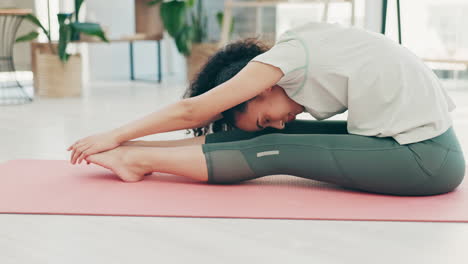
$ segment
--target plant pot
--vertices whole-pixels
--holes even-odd
[[[192,82],[202,68],[207,62],[209,58],[217,52],[219,48],[217,42],[215,43],[196,43],[192,44],[191,55],[186,57],[187,67],[187,81]]]
[[[66,63],[62,63],[57,55],[51,53],[49,46],[45,43],[36,43],[30,47],[32,47],[33,59],[32,58],[34,81],[34,88],[35,94],[41,97],[74,97],[81,96],[82,84],[82,60],[80,55],[72,55]]]

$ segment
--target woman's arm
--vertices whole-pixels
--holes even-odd
[[[254,62],[248,63],[246,67],[228,81],[199,96],[185,99],[187,107],[191,117],[190,124],[192,128],[205,126],[210,123],[221,118],[221,113],[225,110],[251,98],[257,95],[275,84],[283,75],[280,69],[266,64]],[[164,147],[194,145],[205,144],[205,136],[197,137],[188,139],[165,141],[141,141],[125,142],[124,145]],[[165,132],[166,131],[158,131],[154,133]],[[189,128],[187,127],[182,127],[178,129]],[[132,133],[128,130],[127,135]],[[170,115],[170,110],[166,112]],[[122,138],[128,138],[132,139],[128,136]],[[135,134],[132,138],[136,138]],[[261,76],[264,78],[257,78]]]
[[[283,76],[281,69],[269,65],[256,62],[249,62],[243,69],[232,78],[212,89],[200,95],[182,100],[165,107],[144,117],[108,132],[84,138],[79,140],[70,146],[67,150],[72,151],[71,158],[71,164],[79,163],[90,155],[112,149],[124,142],[137,138],[149,135],[154,134],[198,127],[202,123],[208,120],[215,118],[226,110],[254,97],[276,84]]]
[[[132,141],[127,141],[121,144],[121,146],[134,146],[155,147],[176,147],[181,146],[200,145],[205,144],[205,137],[207,136],[202,135],[204,136],[200,136],[191,138],[175,140],[161,141],[146,141],[142,140]]]
[[[144,117],[112,130],[108,133],[115,137],[119,143],[128,141],[137,138],[153,134],[185,129],[196,127],[201,121],[195,121],[192,117],[191,107],[187,103],[187,99],[185,99],[169,105],[157,111],[147,115]]]
[[[220,118],[220,113],[254,97],[275,84],[280,80],[283,75],[280,69],[263,63],[251,62],[246,65],[241,71],[228,81],[221,84],[205,93],[198,96],[185,99],[170,105],[139,120],[137,120],[112,131],[119,143],[148,135],[184,129],[199,127],[203,124]]]
[[[120,145],[122,142],[152,134],[197,127],[201,122],[197,119],[193,118],[193,108],[187,103],[187,99],[169,105],[144,117],[120,127],[106,132],[93,135],[84,138],[77,141],[67,148],[68,151],[72,151],[70,160],[72,164],[79,163],[84,159],[91,155],[113,149]]]
[[[126,141],[120,144],[123,146],[136,146],[159,147],[173,147],[180,146],[199,145],[204,144],[206,139],[205,135],[191,138],[177,140],[161,141],[144,141],[146,140]],[[205,127],[213,122],[222,118],[222,114],[218,114],[210,119],[202,122],[193,122],[197,124],[191,128]]]
[[[284,75],[280,68],[275,67],[268,64],[264,64],[260,62],[253,61],[248,63],[244,68],[233,77],[227,81],[200,95],[194,97],[188,98],[188,102],[191,106],[192,112],[195,120],[202,122],[211,118],[216,115],[225,111],[260,94],[277,83]]]

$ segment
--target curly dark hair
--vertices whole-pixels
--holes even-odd
[[[209,58],[207,62],[193,80],[183,95],[183,99],[198,96],[227,81],[236,75],[240,71],[256,56],[265,52],[272,47],[261,41],[257,38],[246,38],[229,44],[222,48]],[[256,97],[254,97],[233,107],[222,112],[223,118],[216,121],[204,127],[196,128],[192,129],[195,137],[205,135],[211,132],[226,131],[236,129],[235,120],[235,114],[245,112],[248,103]],[[189,135],[191,131],[187,130]]]

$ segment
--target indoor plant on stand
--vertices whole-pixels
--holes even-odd
[[[45,28],[36,16],[32,15],[26,15],[25,19],[38,26],[46,36],[48,40],[46,43],[33,42],[31,46],[32,60],[32,65],[34,76],[34,86],[35,94],[47,97],[57,97],[80,96],[82,87],[81,72],[82,63],[80,53],[69,54],[67,50],[70,42],[79,40],[80,33],[98,37],[103,41],[108,42],[102,29],[99,24],[93,23],[83,23],[78,21],[78,17],[81,6],[84,0],[75,0],[75,11],[72,13],[60,13],[56,15],[59,23],[59,38],[58,42],[52,41],[50,31]],[[39,35],[37,31],[33,31],[25,35],[17,38],[16,42],[34,40]]]
[[[207,42],[207,22],[208,18],[205,13],[202,0],[171,0],[167,1],[159,0],[152,0],[147,3],[150,5],[161,3],[160,14],[165,28],[171,37],[173,37],[177,48],[180,53],[186,57],[187,67],[187,78],[190,83],[201,68],[207,61],[218,49],[218,42]],[[218,23],[221,27],[223,13],[219,11],[216,15]],[[234,20],[230,28],[232,33],[234,25]]]

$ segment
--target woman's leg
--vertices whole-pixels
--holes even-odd
[[[207,167],[205,157],[202,151],[201,145],[195,146],[165,147],[164,148],[150,147],[122,146],[108,151],[88,156],[86,160],[111,170],[119,176],[123,181],[133,182],[142,180],[146,174],[153,172],[160,172],[183,176],[191,178],[195,180],[203,181],[207,182],[208,176]]]
[[[465,169],[464,157],[454,132],[451,127],[447,132],[433,139],[406,145],[400,145],[392,138],[382,138],[345,134],[287,134],[273,133],[246,140],[231,142],[204,144],[200,146],[192,146],[161,148],[135,147],[119,147],[113,150],[89,156],[87,160],[112,170],[125,181],[137,181],[142,179],[147,172],[162,172],[184,176],[211,183],[236,183],[269,175],[284,174],[331,183],[358,190],[395,195],[433,195],[449,192],[456,188],[463,180]]]
[[[322,121],[310,120],[296,120],[286,124],[285,128],[281,130],[270,127],[261,131],[255,132],[250,132],[239,130],[226,131],[222,132],[218,132],[206,135],[205,143],[213,143],[228,142],[251,139],[259,136],[273,133],[292,134],[348,134],[347,129],[347,121],[339,120]]]
[[[431,195],[449,192],[455,188],[461,183],[464,173],[464,164],[462,154],[454,149],[440,148],[425,141],[406,145],[401,145],[392,138],[382,138],[356,135],[352,134],[291,134],[271,133],[246,140],[218,143],[210,143],[202,145],[208,168],[208,183],[229,184],[276,174],[284,174],[326,182],[337,184],[348,188],[377,193],[397,195]],[[454,135],[448,139],[452,142],[456,141]],[[417,146],[429,146],[423,149]],[[439,173],[439,169],[443,169],[444,173]],[[433,173],[427,170],[429,166]],[[449,155],[451,160],[447,161]]]
[[[96,154],[89,156],[86,160],[109,169],[118,175],[122,180],[131,182],[142,180],[146,174],[153,172],[160,172],[184,176],[197,180],[204,181],[208,181],[207,163],[201,145],[169,147],[163,147],[121,146],[109,151]],[[250,139],[262,135],[281,132],[290,134],[313,133],[346,134],[346,121],[327,121],[295,120],[294,122],[288,123],[284,130],[280,130],[272,128],[257,132],[247,132],[240,130],[221,132],[207,135],[206,142],[224,142]]]

